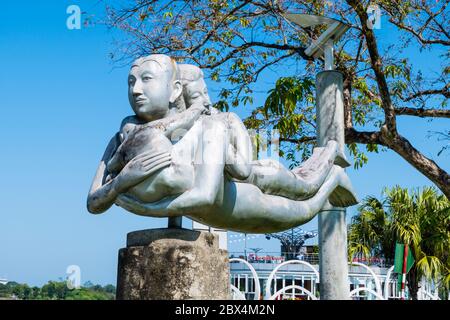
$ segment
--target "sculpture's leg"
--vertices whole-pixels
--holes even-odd
[[[344,300],[349,299],[349,284],[348,275],[347,252],[346,213],[344,208],[333,207],[327,204],[319,215],[318,225],[319,239],[320,298],[324,300]],[[338,142],[342,154],[344,154],[344,117],[342,89],[342,74],[335,71],[325,71],[317,74],[316,85],[317,120],[318,130],[319,146],[323,146],[330,140],[334,140]]]
[[[232,177],[241,180],[247,179],[251,172],[251,163],[253,155],[252,144],[247,130],[239,117],[233,113],[221,113],[213,116],[213,118],[219,120],[224,123],[227,128],[227,135],[228,139],[226,156],[225,169]]]
[[[124,195],[120,195],[117,202],[120,206],[131,212],[144,216],[165,217],[169,215],[173,216],[183,214],[187,215],[194,220],[213,227],[251,233],[270,233],[288,229],[305,223],[313,219],[329,199],[334,197],[336,192],[340,193],[340,189],[351,190],[351,183],[343,169],[335,165],[319,190],[312,198],[302,201],[297,201],[282,197],[262,193],[260,189],[254,185],[225,180],[223,196],[223,201],[220,205],[216,203],[213,207],[209,206],[201,207],[186,211],[182,208],[177,211],[169,207],[180,197],[167,197],[160,201],[153,203],[143,203]],[[355,205],[355,199],[351,192],[347,192],[348,205]]]
[[[242,232],[255,233],[267,233],[276,232],[297,226],[306,223],[316,216],[323,206],[327,203],[329,198],[333,198],[335,194],[341,188],[345,190],[352,190],[350,181],[343,169],[338,166],[333,166],[328,177],[326,178],[324,183],[315,195],[309,199],[301,201],[297,201],[282,197],[262,193],[255,185],[230,181],[225,183],[224,200],[222,206],[204,210],[197,210],[187,213],[191,218],[202,223],[215,227]],[[351,205],[355,204],[355,199],[351,192],[347,192],[347,198],[350,202],[346,205]]]
[[[229,144],[228,134],[226,126],[222,122],[205,117],[202,121],[202,131],[198,138],[200,142],[195,153],[194,168],[195,175],[193,188],[187,191],[182,194],[172,202],[169,209],[174,210],[178,209],[183,210],[188,210],[211,205],[216,201],[221,202],[223,195],[224,173],[224,169],[226,158],[226,149]]]
[[[252,167],[252,172],[245,182],[251,183],[259,187],[264,193],[286,197],[295,200],[302,200],[310,197],[316,193],[329,174],[335,160],[338,155],[338,145],[336,141],[330,140],[324,148],[315,148],[312,157],[305,162],[301,167],[291,171],[276,161],[270,160],[261,160],[256,162]]]

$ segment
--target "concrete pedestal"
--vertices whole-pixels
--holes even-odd
[[[151,229],[132,232],[127,235],[127,247],[119,250],[117,290],[117,299],[132,300],[180,300],[197,299],[201,300],[230,299],[229,267],[227,251],[219,249],[218,236],[211,233],[195,231],[184,229]]]

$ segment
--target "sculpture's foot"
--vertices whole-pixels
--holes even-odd
[[[347,159],[346,155],[340,150],[339,145],[336,140],[329,140],[324,147],[315,147],[314,150],[318,157],[322,157],[324,154],[328,157],[332,157],[330,158],[333,159],[333,164],[337,165],[343,168],[349,167],[351,165],[349,161]]]
[[[333,169],[337,170],[336,178],[338,179],[338,184],[334,191],[330,194],[329,199],[330,204],[337,207],[348,207],[357,204],[358,202],[357,198],[349,178],[342,168],[336,167]]]
[[[345,168],[351,166],[350,162],[347,159],[344,153],[340,152],[339,151],[335,159],[334,164],[339,166],[343,168]]]
[[[193,210],[207,206],[211,206],[213,204],[214,200],[212,196],[208,196],[204,191],[200,189],[195,188],[185,192],[179,196],[170,203],[167,208],[171,211],[179,212],[183,212],[186,210]]]
[[[329,140],[326,145],[326,149],[327,148],[334,150],[334,164],[339,166],[343,168],[349,167],[351,165],[347,159],[346,155],[342,152],[337,141],[333,140]]]

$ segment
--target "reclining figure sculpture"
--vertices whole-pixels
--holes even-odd
[[[315,148],[311,157],[299,167],[292,170],[287,169],[277,161],[268,159],[252,160],[253,152],[250,136],[239,117],[233,113],[224,113],[212,108],[202,71],[193,65],[178,65],[168,55],[154,54],[136,60],[131,67],[128,80],[128,95],[130,104],[135,114],[123,120],[119,131],[111,140],[100,162],[89,193],[87,203],[88,210],[95,214],[104,212],[115,203],[130,212],[140,215],[158,217],[187,216],[194,220],[215,227],[242,232],[255,233],[276,232],[306,223],[313,218],[328,202],[334,206],[343,207],[354,205],[357,201],[348,177],[342,167],[348,163],[334,140],[329,140],[325,147]]]

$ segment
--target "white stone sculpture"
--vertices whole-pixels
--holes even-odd
[[[196,221],[212,226],[235,231],[257,233],[275,232],[306,223],[314,217],[328,201],[334,206],[345,207],[358,203],[343,167],[348,164],[336,141],[330,140],[323,148],[315,148],[312,157],[292,172],[276,161],[268,159],[254,160],[251,139],[240,118],[235,113],[223,113],[212,108],[201,70],[193,65],[178,65],[167,55],[155,54],[135,60],[129,74],[128,97],[135,115],[124,119],[118,132],[111,140],[101,160],[92,184],[87,203],[90,213],[103,213],[114,203],[135,214],[156,217],[173,217],[185,215]]]

